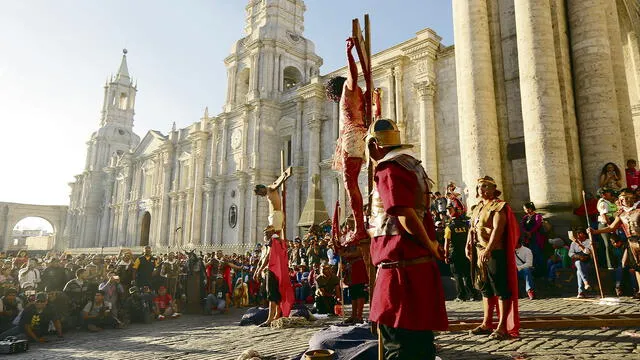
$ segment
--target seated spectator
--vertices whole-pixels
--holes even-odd
[[[84,305],[89,301],[88,284],[86,281],[87,274],[85,269],[80,268],[76,270],[76,277],[68,282],[64,287],[63,291],[69,298],[71,305],[71,316],[77,319],[75,323],[80,324],[82,317],[81,311]]]
[[[319,314],[331,314],[335,315],[334,308],[335,305],[341,297],[340,280],[333,272],[331,266],[327,264],[323,265],[321,274],[316,277],[316,294],[315,305],[316,309]]]
[[[175,305],[174,301],[171,295],[167,293],[167,288],[164,286],[160,286],[158,290],[158,294],[153,300],[154,305],[154,310],[157,320],[163,320],[167,317],[171,317],[175,318],[181,315],[174,311]]]
[[[576,270],[576,274],[578,286],[578,298],[585,298],[585,292],[591,289],[589,282],[590,275],[592,267],[591,262],[592,250],[591,243],[584,228],[579,228],[574,232],[575,236],[569,250],[568,254],[574,263]]]
[[[129,288],[129,295],[124,302],[123,307],[123,314],[122,314],[125,323],[137,322],[144,323],[150,323],[155,315],[153,309],[154,307],[152,303],[143,297],[136,285]]]
[[[522,241],[519,241],[516,246],[515,253],[515,260],[519,278],[524,278],[525,282],[526,290],[529,297],[532,301],[535,297],[534,285],[533,278],[533,256],[532,251],[528,248],[522,245]]]
[[[214,283],[210,290],[210,294],[207,295],[205,307],[205,314],[210,315],[213,313],[212,310],[218,310],[221,314],[225,312],[227,304],[226,300],[229,293],[228,286],[222,275],[223,274],[218,274]]]
[[[234,306],[238,308],[240,307],[244,307],[249,305],[248,287],[243,278],[237,278],[236,283],[233,294],[233,300]]]
[[[78,325],[78,320],[77,316],[72,316],[71,311],[71,303],[69,297],[64,293],[60,291],[52,291],[47,293],[48,295],[48,306],[52,307],[57,315],[57,317],[60,321],[64,330],[73,329],[77,323]]]
[[[0,333],[10,329],[14,326],[13,323],[14,320],[23,309],[23,305],[21,299],[17,297],[17,290],[14,288],[10,288],[5,291],[5,295],[0,299]]]
[[[104,300],[104,292],[99,290],[95,294],[93,301],[89,301],[85,306],[82,313],[85,326],[89,331],[94,332],[102,331],[106,327],[116,327],[118,323],[111,313],[112,304]]]
[[[553,239],[549,239],[549,242],[552,246],[554,250],[554,254],[547,260],[547,274],[549,282],[554,283],[557,278],[558,274],[558,270],[562,268],[569,268],[571,263],[571,259],[568,255],[568,249],[564,242],[561,238],[555,238]]]
[[[9,336],[15,336],[19,338],[42,343],[49,341],[45,338],[49,333],[49,323],[53,322],[58,338],[62,338],[63,336],[61,323],[52,307],[48,305],[48,299],[47,294],[41,292],[36,294],[34,303],[27,305],[20,317],[18,325],[0,334],[1,340]]]

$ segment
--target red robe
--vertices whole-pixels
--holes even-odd
[[[289,276],[289,272],[287,250],[287,246],[286,241],[281,241],[272,239],[270,247],[271,247],[269,255],[269,270],[273,272],[278,282],[279,291],[281,295],[281,301],[279,305],[282,311],[283,317],[288,317],[295,300],[294,292],[291,283]]]
[[[505,244],[505,248],[507,265],[507,285],[512,295],[510,299],[511,305],[506,324],[508,334],[513,337],[519,337],[520,321],[518,307],[518,278],[517,269],[515,261],[515,256],[508,256],[515,253],[515,249],[519,239],[520,233],[519,224],[512,210],[509,205],[505,205],[504,210],[506,210],[507,220],[507,224],[505,229],[507,237]],[[494,328],[498,324],[493,324],[493,309],[499,317],[498,302],[498,296],[489,298],[490,323],[490,327]]]
[[[370,319],[374,322],[395,328],[411,330],[448,330],[448,320],[445,305],[445,298],[440,275],[436,261],[429,262],[402,267],[378,270],[371,306]],[[420,188],[415,174],[394,162],[383,162],[376,167],[375,179],[378,192],[387,213],[395,207],[415,207],[416,192]],[[400,226],[400,234],[376,236],[372,238],[371,247],[372,262],[376,265],[386,262],[415,259],[431,255],[429,251]],[[435,228],[430,214],[426,213],[422,221],[429,236],[435,239]]]

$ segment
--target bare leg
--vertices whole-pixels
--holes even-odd
[[[282,317],[282,311],[279,305],[279,304],[274,303],[275,307],[275,315],[273,319],[274,320],[278,319]]]
[[[500,300],[498,301],[499,311],[499,322],[496,331],[500,332],[501,333],[507,333],[506,327],[507,317],[510,310],[511,305],[511,301],[509,300]]]
[[[483,308],[483,321],[481,325],[482,329],[488,329],[490,328],[489,324],[491,324],[493,313],[493,309],[490,303],[489,298],[484,297],[482,298]]]
[[[271,301],[269,301],[269,311],[268,318],[266,321],[259,325],[259,327],[266,327],[270,326],[271,322],[275,319],[278,306],[275,302]]]

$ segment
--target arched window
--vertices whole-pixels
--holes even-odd
[[[236,87],[236,92],[235,99],[237,104],[241,104],[246,103],[247,97],[249,91],[250,69],[246,68],[241,70],[238,76]]]
[[[296,67],[292,66],[289,66],[284,69],[283,74],[283,87],[284,91],[291,90],[297,88],[301,84],[302,80],[302,75]]]
[[[119,108],[122,110],[126,110],[128,106],[128,95],[124,92],[120,94],[119,103]]]

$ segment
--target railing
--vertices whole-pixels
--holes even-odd
[[[186,251],[195,250],[196,253],[202,252],[207,253],[215,252],[221,250],[226,254],[230,254],[234,253],[241,254],[255,250],[255,244],[226,244],[224,245],[195,245],[173,246],[152,246],[152,252],[155,254],[164,254],[169,252]],[[64,250],[65,253],[74,255],[85,254],[92,254],[119,255],[122,249],[130,249],[135,254],[142,254],[144,251],[144,246],[136,246],[128,247],[113,247],[91,248],[71,248]]]

